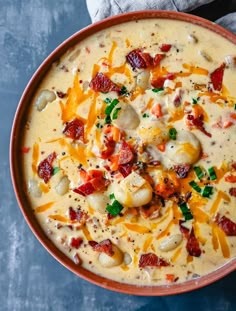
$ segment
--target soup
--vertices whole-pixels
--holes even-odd
[[[182,282],[208,274],[236,257],[236,162],[235,155],[236,133],[236,61],[235,46],[225,39],[199,26],[180,21],[161,19],[151,19],[130,22],[108,28],[80,42],[64,54],[51,68],[40,84],[30,106],[23,135],[22,146],[25,188],[32,210],[45,233],[61,251],[77,264],[95,273],[120,282],[141,285],[159,285]]]

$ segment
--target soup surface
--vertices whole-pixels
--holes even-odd
[[[219,268],[236,256],[236,109],[236,46],[214,33],[195,25],[179,21],[160,19],[151,19],[131,22],[111,27],[84,40],[65,53],[51,68],[40,84],[32,101],[24,131],[22,147],[25,187],[34,213],[43,229],[56,246],[77,264],[99,275],[125,283],[141,285],[158,285],[184,281],[202,276]]]

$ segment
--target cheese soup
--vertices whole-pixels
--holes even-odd
[[[61,251],[77,264],[97,274],[120,282],[141,285],[160,285],[182,282],[208,274],[236,257],[236,50],[235,45],[215,33],[196,25],[180,21],[161,19],[150,19],[129,22],[108,28],[85,39],[66,52],[51,68],[43,79],[32,99],[23,135],[22,146],[25,188],[32,210],[45,233]]]

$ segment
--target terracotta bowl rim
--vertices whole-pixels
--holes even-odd
[[[111,17],[88,26],[75,33],[63,42],[56,48],[52,52],[42,63],[38,68],[30,80],[23,93],[18,105],[13,122],[10,141],[10,171],[14,190],[18,204],[25,219],[35,236],[53,257],[72,272],[83,279],[101,287],[117,292],[134,295],[145,296],[163,296],[183,293],[197,289],[212,283],[222,278],[236,269],[236,258],[232,260],[217,270],[197,279],[193,279],[179,284],[160,286],[138,286],[130,284],[121,283],[102,277],[74,264],[71,260],[58,249],[55,246],[43,232],[30,209],[30,207],[22,190],[21,173],[21,168],[17,166],[19,162],[20,142],[20,131],[24,118],[24,113],[27,109],[30,98],[37,86],[52,63],[56,61],[65,51],[76,43],[97,32],[110,26],[134,20],[157,18],[185,21],[191,23],[199,25],[212,31],[219,34],[236,45],[236,35],[216,24],[200,17],[185,13],[171,11],[145,10],[126,13]]]

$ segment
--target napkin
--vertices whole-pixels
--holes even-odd
[[[157,0],[86,0],[88,9],[92,22],[95,22],[103,19],[107,17],[127,12],[141,10],[164,10],[179,11],[188,12],[193,10],[200,6],[208,4],[214,1],[214,0]],[[236,33],[236,13],[231,13],[215,21],[222,26]]]

